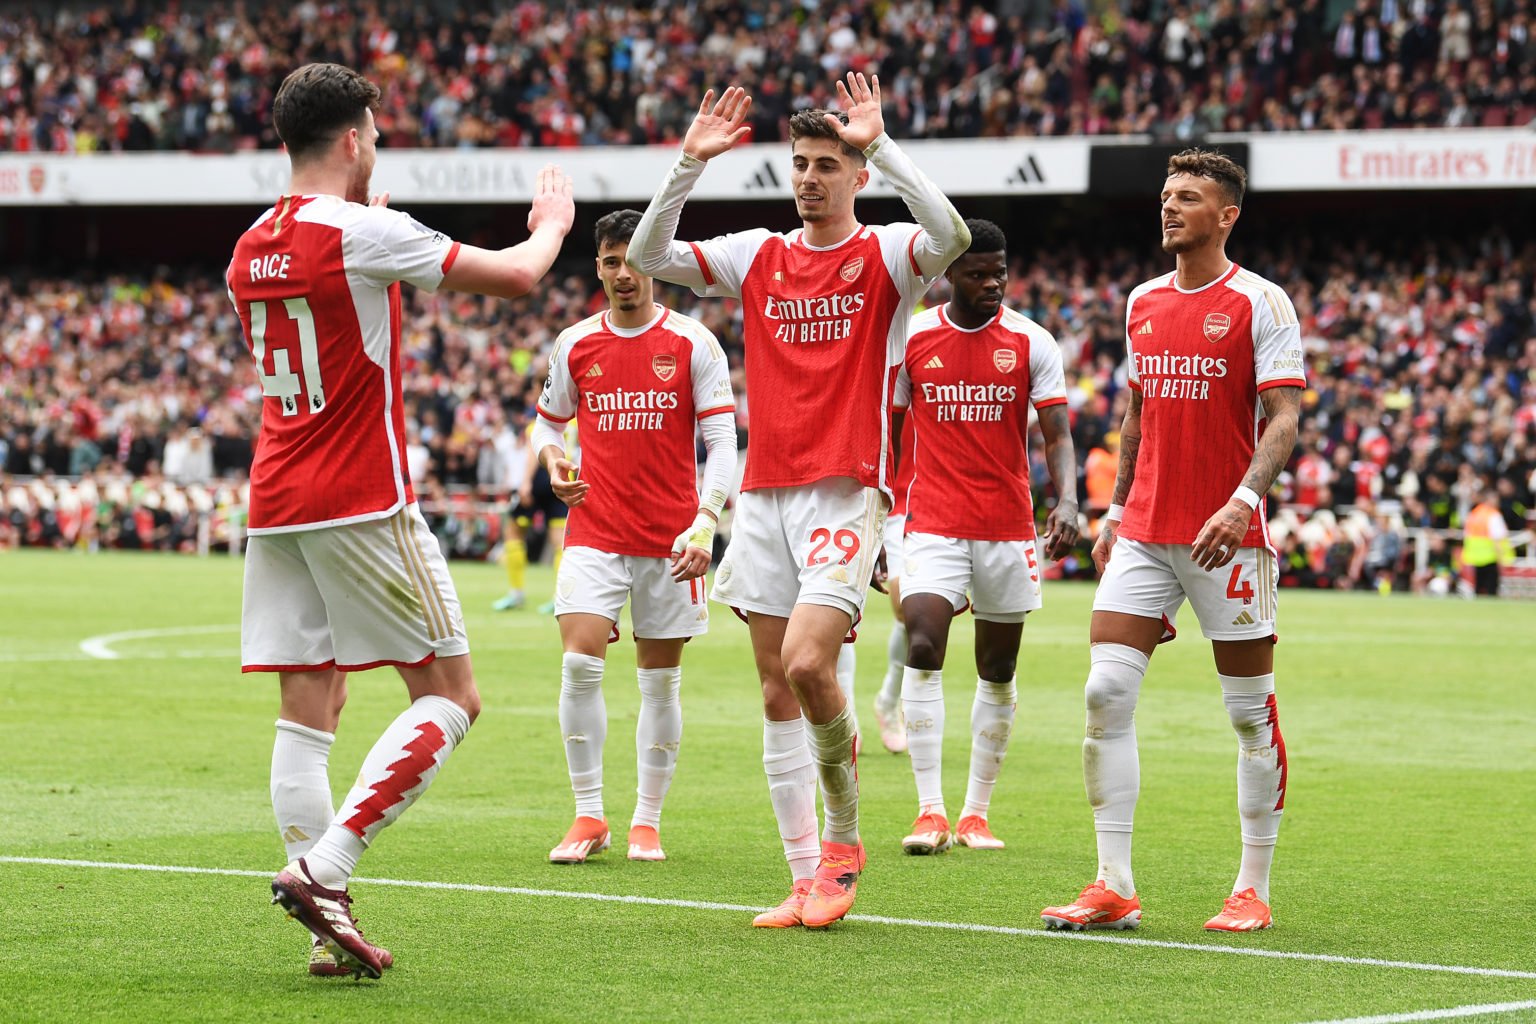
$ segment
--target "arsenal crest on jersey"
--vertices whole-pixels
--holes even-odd
[[[1206,338],[1213,343],[1223,338],[1230,328],[1230,317],[1223,313],[1209,313],[1205,319],[1203,328]]]
[[[852,282],[858,278],[864,266],[864,258],[861,256],[853,259],[844,264],[839,270],[839,274],[842,279],[847,282]]]
[[[1000,373],[1011,373],[1017,365],[1017,352],[1011,349],[996,349],[993,354],[994,365]]]
[[[651,365],[654,373],[664,383],[669,382],[675,375],[677,368],[677,361],[675,356],[671,354],[658,354],[653,357]]]

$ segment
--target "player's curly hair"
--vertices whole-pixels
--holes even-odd
[[[1220,152],[1191,147],[1169,158],[1166,175],[1187,174],[1212,180],[1222,187],[1227,201],[1232,205],[1241,207],[1245,193],[1247,179],[1245,170],[1231,158]]]
[[[286,146],[291,159],[297,162],[316,156],[344,130],[359,126],[366,111],[378,109],[381,94],[378,87],[356,71],[335,63],[311,63],[297,69],[286,77],[279,89],[273,103],[273,123],[278,135]]]
[[[632,209],[620,209],[609,213],[598,219],[595,225],[595,248],[600,252],[605,245],[614,245],[627,244],[632,238],[634,232],[642,218],[642,213]]]
[[[989,220],[976,218],[966,218],[965,224],[971,235],[971,243],[966,253],[987,254],[1006,251],[1007,246],[1005,233],[997,224]]]
[[[845,112],[813,108],[796,112],[790,117],[789,126],[791,144],[802,138],[824,138],[839,143],[844,153],[862,166],[867,162],[863,152],[844,142],[834,129],[824,119],[829,113],[845,125],[849,122]]]

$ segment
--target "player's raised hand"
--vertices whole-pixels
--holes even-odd
[[[542,227],[557,230],[562,237],[570,231],[574,221],[573,182],[557,165],[547,164],[538,173],[532,205],[528,219],[528,231],[532,233]]]
[[[1079,539],[1078,510],[1076,502],[1059,502],[1049,515],[1046,523],[1045,554],[1051,561],[1059,561],[1072,551]]]
[[[374,196],[370,201],[369,205],[379,207],[387,207],[389,203],[390,193],[386,191]]]
[[[845,82],[837,81],[838,96],[849,121],[846,126],[833,115],[826,115],[827,121],[845,143],[863,151],[884,132],[883,114],[880,89],[877,75],[867,80],[862,73],[848,72]]]
[[[1117,539],[1119,522],[1112,520],[1105,519],[1102,524],[1099,535],[1092,549],[1091,556],[1096,569],[1099,574],[1103,573],[1110,558]]]
[[[717,101],[713,90],[706,91],[694,120],[690,125],[683,142],[683,153],[698,160],[705,161],[728,151],[751,134],[751,127],[744,123],[752,103],[751,97],[744,88],[733,86],[727,88]]]
[[[573,508],[581,504],[590,488],[590,484],[577,478],[577,467],[567,458],[559,458],[554,460],[550,475],[552,489],[555,495],[569,507]]]
[[[1235,496],[1220,510],[1211,516],[1201,529],[1192,546],[1192,559],[1197,566],[1206,571],[1218,569],[1228,564],[1235,557],[1247,532],[1254,510]]]

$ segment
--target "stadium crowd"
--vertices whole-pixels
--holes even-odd
[[[890,133],[903,138],[1149,133],[1189,141],[1209,131],[1454,127],[1526,123],[1536,115],[1536,47],[1530,0],[1363,0],[1334,20],[1323,0],[1111,0],[1024,0],[984,5],[962,0],[762,0],[586,6],[528,1],[468,6],[371,0],[225,5],[148,0],[116,5],[77,3],[14,8],[0,22],[0,150],[86,153],[101,150],[189,150],[219,152],[277,146],[269,109],[285,71],[309,61],[337,61],[361,70],[384,89],[378,123],[385,145],[410,147],[581,146],[675,142],[707,85],[745,84],[756,98],[753,125],[759,142],[780,139],[788,112],[830,103],[829,83],[842,68],[883,73]]]
[[[1525,529],[1536,499],[1536,243],[1495,236],[1474,242],[1428,241],[1399,258],[1386,258],[1363,243],[1354,251],[1310,250],[1306,241],[1252,252],[1248,265],[1286,287],[1299,313],[1311,365],[1297,452],[1271,498],[1285,581],[1306,586],[1416,585],[1406,527],[1457,528],[1491,487],[1512,530]],[[196,544],[199,518],[212,518],[215,544],[237,509],[259,414],[258,386],[227,296],[213,277],[162,272],[145,279],[116,277],[88,285],[55,279],[0,280],[0,406],[0,543],[186,548]],[[515,302],[408,291],[403,343],[409,462],[445,543],[459,556],[482,556],[500,537],[495,515],[469,513],[472,501],[502,502],[522,484],[527,455],[523,437],[555,334],[603,305],[603,294],[587,274],[572,273]],[[1051,329],[1063,348],[1086,513],[1093,518],[1107,506],[1115,475],[1116,430],[1125,409],[1124,297],[1135,284],[1165,269],[1162,257],[1067,248],[1015,256],[1007,301]],[[740,307],[661,287],[658,298],[706,322],[721,340],[735,369],[742,443],[750,436],[750,409],[744,407]],[[1450,552],[1437,543],[1431,563],[1449,568]],[[1084,558],[1064,570],[1091,573]],[[942,282],[927,301],[943,300]]]

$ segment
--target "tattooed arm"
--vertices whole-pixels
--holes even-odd
[[[1252,490],[1261,501],[1289,460],[1296,444],[1301,389],[1297,387],[1276,387],[1260,392],[1266,418],[1266,424],[1241,485]],[[1192,559],[1201,569],[1212,570],[1228,564],[1236,554],[1252,519],[1255,510],[1235,494],[1223,508],[1214,514],[1202,528],[1192,547]]]
[[[1129,404],[1121,428],[1119,460],[1115,487],[1111,501],[1113,505],[1123,506],[1128,499],[1134,482],[1141,438],[1141,414],[1143,398],[1141,390],[1131,389]],[[1097,570],[1103,572],[1117,538],[1119,521],[1106,518],[1102,520],[1100,534],[1093,548],[1092,557]]]
[[[1077,543],[1078,535],[1077,467],[1067,404],[1063,403],[1037,409],[1045,444],[1049,471],[1057,496],[1057,504],[1048,517],[1044,552],[1049,559],[1058,560],[1066,556]]]

